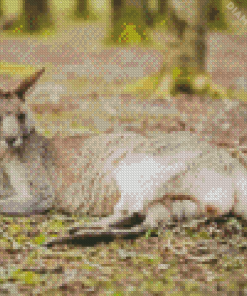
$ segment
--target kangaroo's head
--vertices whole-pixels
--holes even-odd
[[[27,117],[28,116],[25,105],[25,94],[30,87],[32,87],[44,71],[46,69],[42,68],[42,69],[26,79],[20,82],[16,89],[9,91],[5,91],[2,89],[0,89],[0,142],[3,147],[8,148],[17,148],[21,146],[23,142],[23,137],[27,136],[33,128],[30,124]]]

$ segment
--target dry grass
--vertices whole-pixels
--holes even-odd
[[[65,232],[73,223],[82,219],[68,217],[54,213],[28,218],[7,218],[1,217],[1,223],[3,230],[3,234],[0,240],[1,256],[1,281],[0,292],[9,291],[9,295],[15,291],[20,295],[128,295],[132,292],[139,295],[168,295],[204,295],[208,293],[215,295],[238,295],[238,291],[245,291],[247,271],[246,258],[247,238],[246,240],[247,230],[246,225],[237,219],[229,216],[216,220],[199,219],[191,221],[175,222],[165,226],[160,225],[159,230],[151,235],[150,233],[136,239],[117,239],[111,242],[102,242],[91,246],[89,241],[86,246],[79,241],[63,245],[57,245],[50,249],[44,249],[40,247],[43,242],[57,233]]]

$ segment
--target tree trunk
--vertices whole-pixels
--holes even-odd
[[[3,10],[2,5],[3,7],[2,3],[2,0],[0,0],[0,19],[3,15]]]
[[[30,32],[36,32],[41,30],[42,29],[51,25],[51,17],[49,9],[48,0],[24,0],[23,5],[23,12],[22,21],[24,16],[25,23],[24,26],[24,30]]]
[[[153,21],[153,17],[148,8],[148,0],[112,0],[113,20],[114,25],[123,15],[126,12],[126,8],[134,8],[140,11],[143,18],[143,19],[146,23],[152,25]]]
[[[191,67],[197,72],[205,72],[206,43],[207,9],[210,0],[199,0],[195,1],[191,0],[186,1],[182,0],[166,0],[168,1],[161,0],[160,8],[160,12],[164,12],[167,8],[168,25],[168,29],[175,34],[178,39],[181,43],[181,54],[177,58],[177,60],[173,66],[186,68]]]
[[[86,19],[89,17],[89,8],[88,1],[90,0],[77,0],[76,10],[75,11],[75,15],[77,18],[81,18]]]
[[[117,23],[116,22],[121,16],[121,12],[123,8],[123,4],[124,0],[113,0],[112,3],[112,7],[113,13],[112,11],[113,18],[112,16],[113,22],[113,23]]]

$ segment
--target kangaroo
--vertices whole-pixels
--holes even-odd
[[[234,158],[226,151],[211,145],[197,136],[187,132],[176,132],[153,137],[144,136],[130,132],[95,135],[85,140],[80,149],[77,165],[80,181],[70,186],[66,183],[58,195],[56,188],[56,154],[51,140],[47,139],[36,132],[25,102],[25,94],[34,84],[45,70],[42,69],[23,81],[13,90],[0,89],[0,213],[8,215],[29,215],[43,212],[53,207],[69,212],[87,213],[92,216],[103,216],[100,220],[89,225],[72,228],[68,236],[54,239],[44,244],[48,245],[76,237],[89,238],[93,236],[137,234],[142,233],[151,228],[157,228],[159,222],[166,222],[174,218],[180,219],[184,217],[192,218],[198,215],[223,215],[231,211],[247,220],[247,173],[244,165]],[[130,229],[125,228],[132,225]]]
[[[230,211],[247,219],[247,173],[245,167],[224,150],[213,146],[195,135],[185,132],[177,132],[169,134],[164,134],[160,137],[145,137],[132,133],[120,134],[107,134],[94,137],[85,142],[81,152],[83,156],[81,166],[82,182],[78,184],[78,210],[82,212],[85,207],[90,215],[109,216],[102,218],[97,222],[85,226],[77,226],[71,229],[69,235],[53,239],[45,243],[46,246],[67,241],[72,238],[89,239],[95,236],[122,236],[143,233],[149,229],[157,228],[160,221],[165,223],[174,218],[181,219],[185,217],[192,218],[199,215],[214,216],[226,214]],[[126,226],[133,226],[127,230]]]
[[[50,177],[53,171],[52,149],[48,140],[36,133],[30,114],[27,110],[25,103],[25,92],[34,85],[45,69],[43,68],[27,79],[23,80],[15,90],[8,90],[0,89],[0,212],[9,215],[27,215],[42,212],[52,206],[54,198],[54,192]]]

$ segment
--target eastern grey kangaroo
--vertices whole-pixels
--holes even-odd
[[[110,134],[95,135],[82,143],[76,167],[72,164],[70,169],[77,169],[81,181],[70,186],[66,184],[59,193],[55,195],[56,183],[55,175],[56,159],[54,149],[51,141],[37,134],[34,127],[30,122],[30,115],[25,104],[25,93],[37,80],[44,71],[44,68],[24,81],[13,91],[1,89],[0,94],[1,103],[0,142],[0,212],[9,215],[28,215],[42,212],[54,206],[68,212],[78,212],[101,216],[108,216],[80,231],[72,230],[72,237],[89,236],[108,233],[115,234],[141,233],[150,228],[155,228],[161,220],[165,222],[174,217],[180,218],[206,214],[220,215],[228,213],[230,209],[247,220],[247,170],[237,159],[232,158],[228,152],[213,146],[195,135],[185,132],[179,132],[152,137],[145,137],[134,133]],[[136,224],[135,217],[139,217],[142,222],[140,226],[119,230],[122,226]],[[46,244],[61,241],[65,238],[58,238]]]
[[[27,79],[21,82],[15,90],[8,90],[0,89],[0,212],[10,215],[26,215],[41,212],[52,206],[54,198],[54,191],[51,182],[51,176],[53,168],[52,148],[51,150],[49,141],[36,133],[29,114],[25,105],[25,93],[38,79],[44,71],[44,68]]]

